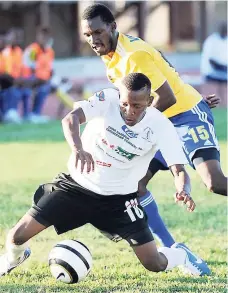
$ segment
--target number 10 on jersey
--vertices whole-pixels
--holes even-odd
[[[142,210],[138,207],[138,203],[137,199],[131,199],[130,201],[126,201],[125,204],[126,210],[123,211],[126,212],[127,212],[129,217],[130,217],[131,221],[133,222],[137,220],[136,216],[141,219],[144,217],[144,214]]]

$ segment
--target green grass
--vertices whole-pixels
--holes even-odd
[[[226,202],[223,197],[209,194],[204,187],[195,172],[189,169],[192,180],[192,194],[197,204],[197,210],[193,213],[188,213],[181,207],[174,204],[172,197],[174,189],[171,175],[167,172],[160,172],[151,183],[151,189],[157,200],[162,215],[177,241],[185,242],[196,252],[207,261],[212,271],[212,276],[202,278],[186,276],[177,270],[167,273],[161,273],[157,274],[148,272],[141,266],[128,245],[124,241],[114,244],[89,225],[57,237],[52,227],[31,240],[32,257],[19,268],[0,280],[0,292],[20,293],[24,292],[29,293],[67,292],[82,293],[146,293],[150,292],[159,293],[179,292],[186,293],[209,293],[226,292],[226,275],[227,271],[226,260],[227,251],[226,242]],[[48,125],[38,126],[31,125],[17,126],[0,126],[1,182],[0,209],[0,253],[2,253],[6,234],[10,228],[27,210],[30,206],[33,193],[39,184],[50,180],[60,171],[66,170],[66,163],[69,153],[69,149],[63,138],[60,122],[53,122]],[[65,285],[54,280],[51,275],[47,263],[48,253],[54,244],[62,239],[72,239],[79,239],[89,247],[93,256],[93,269],[87,278],[81,283],[74,285]],[[220,139],[222,164],[224,171],[227,172],[226,135],[226,112],[221,110],[214,111],[217,132]]]

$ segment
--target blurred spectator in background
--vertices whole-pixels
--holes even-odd
[[[0,32],[0,121],[2,120],[3,110],[3,105],[2,94],[2,90],[4,86],[4,78],[3,80],[4,68],[3,63],[2,52],[5,46],[4,35],[4,33],[2,32]]]
[[[5,47],[5,37],[3,32],[0,32],[0,74],[2,74],[4,70],[3,69],[3,63],[2,52]]]
[[[201,60],[201,73],[203,77],[204,77],[206,81],[214,83],[218,90],[218,95],[222,97],[225,93],[226,96],[227,74],[228,59],[227,42],[227,23],[223,22],[219,25],[218,31],[209,36],[205,41],[203,45],[202,55]]]
[[[1,70],[3,74],[9,75],[9,77],[16,79],[21,77],[22,71],[22,61],[23,53],[21,47],[20,48],[21,42],[21,32],[17,29],[13,28],[6,34],[5,39],[5,47],[2,51],[1,57],[2,63]],[[16,86],[12,86],[6,89],[1,93],[2,98],[3,118],[4,122],[9,122],[20,123],[21,119],[18,112],[18,104],[20,100],[21,96],[20,88]]]
[[[53,70],[54,52],[52,48],[52,42],[53,42],[49,28],[38,28],[36,36],[36,41],[30,45],[25,49],[23,60],[24,65],[23,70],[23,77],[30,79],[35,79],[40,80],[42,84],[36,88],[33,106],[30,112],[30,103],[31,105],[30,99],[31,93],[23,96],[23,100],[24,118],[33,123],[44,123],[48,121],[48,117],[41,115],[43,106],[46,98],[49,94],[51,90],[50,81],[53,74]],[[27,89],[28,94],[30,89]]]

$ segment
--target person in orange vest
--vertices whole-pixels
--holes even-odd
[[[49,28],[38,28],[36,36],[36,41],[27,47],[24,52],[23,61],[23,77],[30,79],[35,79],[39,80],[44,83],[36,88],[36,92],[33,106],[31,111],[29,114],[29,106],[30,102],[28,98],[24,96],[23,102],[24,106],[24,114],[30,122],[37,123],[44,123],[48,121],[48,117],[41,115],[43,106],[46,98],[51,90],[50,80],[52,76],[53,72],[54,51],[52,48],[52,40],[50,30]]]
[[[4,111],[4,107],[2,95],[4,88],[5,84],[5,80],[3,80],[3,76],[4,74],[3,70],[4,66],[3,61],[2,52],[5,46],[4,33],[2,32],[0,32],[0,120],[2,120],[2,116]]]
[[[5,39],[5,47],[1,53],[1,74],[5,74],[14,79],[20,78],[22,74],[22,62],[23,52],[20,46],[19,41],[20,35],[18,29],[13,28],[6,34]],[[9,122],[20,123],[21,119],[18,110],[18,104],[21,98],[20,88],[16,86],[12,86],[6,89],[5,89],[2,95],[4,107],[3,119],[5,122]]]

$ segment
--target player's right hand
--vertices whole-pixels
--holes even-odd
[[[214,94],[213,94],[203,97],[206,102],[210,108],[214,108],[218,106],[221,101],[220,97],[218,97]]]
[[[93,158],[91,154],[87,152],[82,149],[74,151],[75,163],[75,167],[78,168],[79,162],[80,160],[81,169],[81,173],[83,173],[84,169],[87,173],[91,173],[89,172],[94,171],[94,162]]]
[[[181,193],[176,192],[174,196],[175,200],[176,204],[177,203],[181,202],[182,204],[187,206],[187,210],[190,212],[193,212],[196,206],[195,202],[194,201],[190,195],[184,191],[180,192]]]

